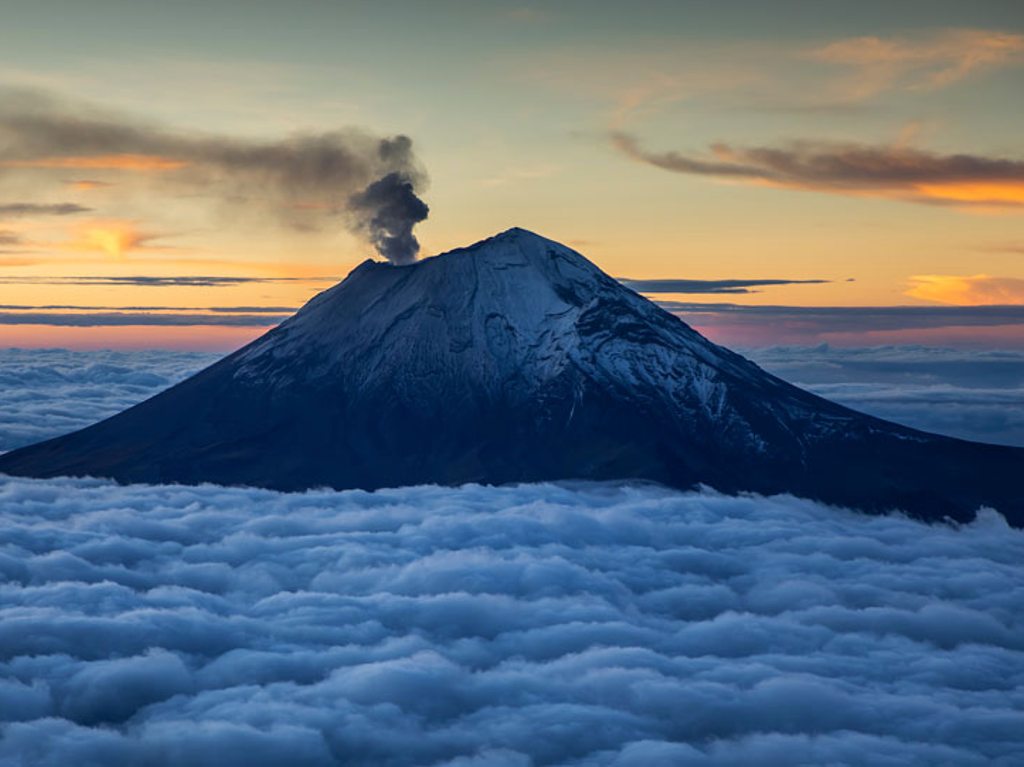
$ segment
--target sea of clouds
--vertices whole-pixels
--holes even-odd
[[[151,396],[216,361],[221,355],[193,352],[168,351],[71,351],[60,349],[0,349],[0,453],[82,428],[112,415]]]
[[[4,765],[585,765],[653,767],[673,765],[1020,765],[1024,755],[1024,532],[1012,530],[992,511],[963,527],[928,526],[898,516],[870,517],[788,497],[736,497],[617,485],[434,488],[292,494],[214,487],[116,486],[97,480],[4,480],[0,482],[0,759]]]
[[[297,494],[211,486],[117,486],[101,480],[27,480],[0,477],[0,765],[167,765],[388,765],[673,767],[677,765],[1024,765],[1024,535],[989,510],[965,527],[930,526],[898,516],[872,517],[789,497],[734,497],[637,485],[595,484],[399,489],[374,493],[319,491]],[[0,446],[11,446],[86,424],[144,398],[214,360],[209,354],[0,351]],[[809,378],[845,375],[834,368],[892,367],[884,352],[818,350],[815,354],[768,350],[762,363]],[[963,389],[974,383],[967,370],[945,378]],[[947,356],[916,375],[959,367]],[[1013,373],[989,379],[1013,386]]]
[[[999,444],[1024,446],[1024,352],[1016,350],[976,349],[950,349],[924,346],[834,347],[824,344],[813,347],[774,347],[745,350],[748,356],[769,371],[797,385],[857,410],[924,430],[965,439]]]

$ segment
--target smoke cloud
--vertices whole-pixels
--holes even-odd
[[[352,198],[353,210],[366,212],[366,217],[361,219],[361,225],[367,232],[370,240],[381,254],[394,263],[403,264],[413,261],[418,253],[419,245],[412,231],[416,223],[426,219],[429,210],[427,205],[417,197],[410,181],[400,173],[393,172],[369,185],[365,190]]]
[[[427,207],[417,196],[427,179],[414,155],[411,141],[407,136],[379,137],[358,128],[299,135],[268,141],[175,130],[31,91],[7,89],[0,93],[0,174],[19,174],[85,169],[135,175],[135,179],[177,191],[212,195],[229,208],[253,208],[262,216],[269,212],[285,224],[302,229],[320,229],[341,223],[353,232],[368,238],[388,260],[403,264],[413,260],[419,248],[411,229],[427,216]]]

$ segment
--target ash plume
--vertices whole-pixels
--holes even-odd
[[[384,257],[401,264],[414,260],[418,247],[411,229],[427,216],[427,207],[417,196],[427,179],[414,154],[411,139],[405,136],[382,137],[354,128],[318,133],[302,133],[273,141],[177,130],[33,91],[2,89],[0,93],[0,177],[82,169],[131,175],[133,181],[174,192],[212,197],[224,209],[248,209],[266,221],[268,213],[281,224],[303,230],[321,230],[339,224],[372,242]]]
[[[360,226],[366,230],[369,239],[378,251],[391,262],[399,265],[413,262],[419,250],[419,244],[412,230],[416,223],[426,219],[430,208],[415,194],[412,180],[400,172],[393,172],[373,182],[364,190],[351,198],[351,210],[366,213],[357,217]]]

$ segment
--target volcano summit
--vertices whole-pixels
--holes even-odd
[[[135,407],[81,431],[0,456],[0,472],[25,476],[95,475],[127,482],[207,482],[296,490],[320,486],[367,489],[426,483],[498,483],[572,479],[646,479],[686,489],[702,482],[724,492],[789,493],[875,512],[898,508],[927,519],[969,519],[980,505],[994,506],[1016,525],[1024,525],[1024,450],[967,442],[920,432],[859,413],[798,389],[701,336],[678,318],[617,282],[575,251],[522,229],[512,229],[479,243],[405,266],[366,261],[279,326],[214,365]]]

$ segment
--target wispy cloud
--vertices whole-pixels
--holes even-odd
[[[163,312],[206,312],[236,314],[271,314],[294,313],[297,308],[282,306],[224,306],[196,307],[157,305],[119,306],[108,306],[65,304],[34,305],[30,304],[0,304],[0,310],[27,311],[49,311],[58,310],[79,311],[150,312],[154,311]]]
[[[745,294],[755,292],[752,288],[771,286],[811,284],[826,284],[832,281],[821,279],[734,279],[712,280],[676,279],[651,279],[639,280],[619,277],[619,282],[640,293],[718,294]]]
[[[920,203],[951,205],[972,209],[1024,209],[1024,160],[963,154],[940,154],[898,145],[871,145],[814,141],[796,142],[778,147],[737,147],[722,143],[713,145],[708,153],[696,155],[673,151],[649,151],[631,134],[616,132],[611,134],[612,146],[632,160],[675,173],[703,176],[756,185],[860,196],[882,197]]]
[[[996,277],[983,274],[968,276],[946,275],[918,275],[911,277],[911,284],[905,295],[924,300],[944,304],[967,306],[1000,305],[1024,305],[1024,278]]]
[[[207,275],[201,276],[152,276],[148,275],[116,276],[98,276],[86,275],[57,277],[39,276],[18,276],[0,277],[0,284],[74,285],[88,286],[109,285],[144,287],[215,287],[232,286],[251,283],[305,282],[317,282],[334,281],[332,278],[238,276]]]
[[[986,71],[1024,64],[1024,35],[981,29],[949,29],[916,36],[889,37],[865,36],[842,39],[810,50],[803,55],[812,60],[841,66],[851,70],[850,76],[841,82],[840,87],[845,96],[854,100],[867,99],[889,89],[933,89],[945,87]]]
[[[73,203],[61,203],[49,204],[22,202],[0,204],[0,218],[6,218],[53,215],[58,216],[72,215],[89,212],[90,208]]]
[[[44,325],[70,327],[149,326],[266,326],[277,325],[290,315],[276,315],[263,313],[243,314],[217,313],[182,313],[122,311],[114,312],[77,312],[71,313],[6,311],[0,310],[0,325]]]

